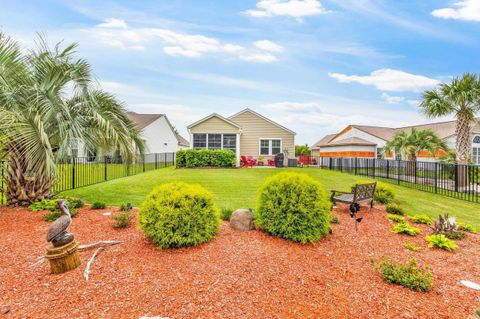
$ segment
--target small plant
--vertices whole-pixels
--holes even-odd
[[[222,207],[220,211],[220,215],[221,219],[225,221],[229,221],[232,213],[233,213],[233,209],[229,208]]]
[[[48,210],[53,211],[57,209],[57,201],[55,200],[47,199],[43,199],[43,200],[33,203],[29,206],[29,209],[34,212],[42,211],[44,210]]]
[[[428,247],[430,248],[434,248],[434,247],[450,251],[456,250],[457,246],[454,241],[446,237],[445,235],[441,234],[435,234],[425,237],[425,238],[428,243]]]
[[[375,191],[374,198],[375,201],[383,204],[387,204],[393,202],[395,198],[395,194],[393,188],[387,184],[381,182],[377,182]],[[352,190],[354,186],[358,184],[372,183],[372,181],[370,180],[360,180],[351,185]]]
[[[387,214],[387,218],[392,221],[395,222],[400,223],[404,223],[405,221],[404,217],[398,215],[392,214]]]
[[[464,234],[459,228],[454,217],[449,217],[448,214],[440,215],[439,216],[438,220],[434,222],[434,226],[433,228],[434,234],[441,234],[450,239],[457,240],[464,238]]]
[[[121,212],[127,212],[131,211],[133,207],[132,206],[130,203],[122,203],[119,208]]]
[[[387,282],[403,286],[412,290],[422,292],[429,292],[433,287],[433,276],[430,270],[419,266],[414,258],[413,258],[404,264],[399,263],[393,260],[384,259],[376,266],[382,276]]]
[[[480,318],[480,310],[476,310],[476,313],[479,318]]]
[[[391,203],[393,204],[388,204],[386,207],[386,211],[391,214],[401,215],[405,215],[405,214],[402,208],[397,204]]]
[[[402,245],[404,246],[404,247],[412,251],[417,252],[421,250],[421,247],[416,246],[411,243],[406,243]]]
[[[339,224],[339,221],[338,216],[334,215],[331,215],[330,222],[333,224]]]
[[[129,226],[130,222],[133,217],[128,211],[123,211],[115,215],[113,215],[113,218],[115,221],[113,225],[114,228],[125,228]]]
[[[62,214],[63,213],[58,210],[54,210],[50,211],[50,210],[41,218],[45,221],[50,222],[56,221],[55,220],[62,215]]]
[[[475,229],[474,228],[471,224],[467,224],[462,222],[458,222],[456,223],[457,225],[459,230],[462,231],[466,232],[475,233]]]
[[[394,226],[391,230],[391,232],[395,233],[404,234],[411,236],[416,236],[420,231],[418,228],[411,226],[407,223],[406,222],[404,223],[399,223]]]
[[[93,209],[104,209],[106,208],[106,204],[103,202],[97,202],[99,201],[95,202],[91,205],[92,210]]]
[[[425,214],[421,214],[419,215],[415,215],[411,217],[410,216],[410,220],[414,223],[421,224],[425,224],[430,225],[432,222],[432,218]]]
[[[84,202],[82,199],[75,197],[65,197],[64,199],[66,200],[67,204],[70,209],[78,209],[83,207],[85,203]]]

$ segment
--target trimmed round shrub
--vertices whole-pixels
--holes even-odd
[[[255,223],[261,228],[271,234],[291,241],[304,243],[316,241],[330,232],[330,209],[331,205],[323,186],[308,175],[290,172],[285,172],[268,177],[258,190],[257,208],[254,213]]]
[[[377,181],[374,197],[375,201],[383,204],[387,204],[393,202],[395,198],[395,194],[393,188],[389,185],[385,183]],[[352,190],[355,185],[360,184],[371,183],[375,181],[369,180],[360,180],[350,185]]]
[[[151,239],[159,248],[175,248],[192,246],[206,242],[214,238],[219,230],[220,222],[219,211],[214,202],[212,194],[204,188],[199,185],[183,183],[184,182],[174,182],[160,185],[152,191],[141,205],[138,220],[138,225],[144,232],[147,238]]]

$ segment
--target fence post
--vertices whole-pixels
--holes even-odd
[[[159,168],[158,167],[158,153],[155,153],[155,169]]]
[[[376,162],[375,157],[372,161],[373,165],[373,178],[377,177],[376,176]]]
[[[387,179],[389,179],[389,168],[390,164],[389,166],[389,160],[386,160],[387,166]]]
[[[354,174],[357,175],[358,165],[357,161],[357,157],[355,157],[354,160],[355,164],[354,169]]]
[[[439,192],[438,191],[438,162],[435,162],[435,168],[434,183],[435,193]]]
[[[143,172],[145,172],[145,156],[143,153],[142,157],[143,165]]]
[[[400,185],[400,170],[401,162],[399,159],[397,162],[397,184]]]
[[[104,156],[104,180],[107,181],[107,158],[108,157]]]
[[[339,164],[340,168],[340,172],[343,172],[343,157],[341,157],[340,160],[340,166]]]
[[[458,192],[458,167],[459,169],[458,163],[455,163],[455,171],[454,178],[455,176],[454,181],[454,188],[455,192]]]
[[[72,156],[72,189],[75,189],[75,170],[76,158]]]
[[[172,165],[170,166],[175,166],[175,159],[176,153],[174,152],[172,152],[172,164],[171,162]]]
[[[329,160],[329,170],[332,170],[332,157],[330,157]]]

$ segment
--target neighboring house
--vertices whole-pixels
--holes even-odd
[[[195,149],[227,149],[236,153],[237,163],[237,167],[239,165],[241,156],[247,156],[271,158],[277,154],[281,153],[285,153],[285,160],[295,155],[294,142],[296,133],[273,121],[247,108],[227,118],[215,113],[208,116],[188,126],[190,134],[190,148]]]
[[[172,125],[165,114],[141,114],[133,112],[127,112],[127,115],[141,132],[141,137],[145,142],[145,154],[154,153],[168,153],[175,152],[179,150],[189,148],[189,141],[181,136]],[[78,145],[72,147],[71,154],[75,157],[88,157],[89,161],[96,161],[97,150],[87,150],[84,145],[83,141],[79,141]],[[145,161],[150,161],[154,159],[146,158]]]
[[[382,150],[386,143],[394,137],[396,133],[403,131],[408,131],[414,128],[421,130],[429,129],[446,142],[449,148],[455,149],[456,134],[455,132],[456,120],[436,123],[426,124],[395,128],[358,125],[350,125],[340,132],[336,134],[329,134],[311,146],[312,156],[329,157],[352,157],[379,158],[383,157]],[[480,165],[480,125],[478,121],[473,125],[471,138],[472,144],[472,161]],[[418,155],[418,160],[425,161],[434,161],[445,153],[440,150],[433,158],[426,151],[421,151]],[[401,158],[400,154],[392,154],[385,154],[385,158],[397,159]]]

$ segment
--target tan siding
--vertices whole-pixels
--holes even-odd
[[[289,157],[294,157],[294,134],[291,133],[259,117],[253,113],[247,111],[230,119],[241,126],[243,132],[240,141],[241,142],[240,149],[241,155],[259,157],[259,142],[260,138],[278,138],[282,139],[282,151],[286,148],[289,153]]]
[[[311,150],[311,156],[313,156],[318,157],[320,154],[320,149],[313,149],[315,150]]]
[[[223,120],[217,117],[213,117],[202,122],[195,126],[190,129],[192,134],[197,133],[238,133],[240,129]]]

